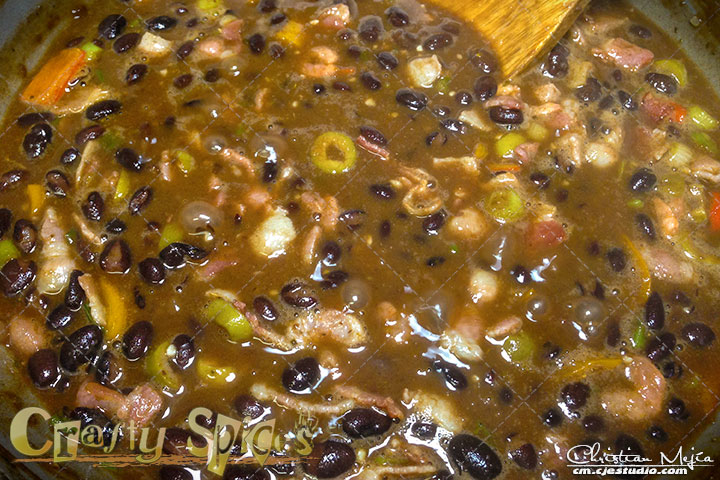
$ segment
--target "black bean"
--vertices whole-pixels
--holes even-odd
[[[502,463],[498,456],[493,449],[477,437],[467,434],[460,434],[455,436],[449,441],[448,453],[461,472],[467,472],[473,479],[480,480],[490,480],[498,476],[502,470]]]
[[[158,258],[150,257],[145,259],[138,264],[138,270],[142,278],[149,284],[162,284],[165,279],[165,269],[163,264]]]
[[[546,189],[550,184],[550,178],[546,175],[540,172],[534,172],[530,175],[530,179],[539,189]]]
[[[116,161],[124,168],[133,172],[140,172],[147,161],[142,157],[136,153],[133,149],[126,147],[117,151],[115,155]]]
[[[12,297],[17,295],[28,287],[32,283],[35,278],[37,270],[36,264],[32,260],[16,259],[12,259],[5,264],[0,271],[0,288],[7,297]]]
[[[313,92],[318,95],[325,93],[326,89],[327,88],[323,85],[318,83],[313,85]]]
[[[312,388],[319,382],[321,373],[319,363],[313,357],[306,357],[299,360],[293,365],[286,368],[282,375],[282,383],[286,390],[293,393],[309,393]]]
[[[341,213],[338,218],[349,230],[353,231],[359,229],[363,225],[366,212],[364,210],[355,209],[351,210],[348,210]]]
[[[362,47],[358,45],[352,45],[348,47],[347,52],[349,56],[355,59],[356,59],[360,58],[363,53],[367,51],[367,50]]]
[[[676,80],[671,76],[659,73],[652,72],[645,75],[645,81],[653,87],[658,92],[668,95],[672,95],[677,92],[678,84]]]
[[[433,51],[441,49],[452,45],[453,41],[453,37],[449,33],[444,32],[432,35],[425,40],[423,44],[424,49],[429,51]]]
[[[260,54],[264,50],[266,43],[265,37],[260,33],[256,33],[247,38],[247,43],[251,52],[255,54]]]
[[[682,337],[692,346],[700,348],[706,347],[713,343],[716,337],[714,331],[704,323],[698,322],[692,322],[682,326],[681,333]]]
[[[126,73],[125,81],[129,85],[133,85],[139,82],[144,78],[148,71],[148,66],[145,64],[139,63],[141,64],[135,64],[129,67]]]
[[[20,219],[15,222],[13,233],[13,239],[18,248],[24,253],[28,254],[33,252],[36,249],[38,233],[36,228],[30,220]]]
[[[647,431],[647,437],[651,440],[660,443],[666,442],[669,438],[668,435],[663,428],[657,425],[652,425]]]
[[[390,234],[392,229],[391,224],[388,220],[385,220],[380,223],[379,229],[379,233],[382,238],[387,238]]]
[[[155,32],[168,30],[171,29],[177,25],[177,19],[167,16],[163,15],[161,16],[153,17],[146,22],[147,29]]]
[[[418,111],[424,109],[428,103],[428,99],[426,95],[420,92],[406,88],[402,88],[397,91],[395,99],[398,103],[414,111]]]
[[[91,125],[81,130],[76,134],[75,139],[75,143],[80,146],[90,141],[95,140],[101,137],[105,133],[105,128],[100,125]]]
[[[645,351],[647,357],[652,361],[656,363],[668,357],[676,345],[676,336],[669,332],[665,332],[656,337],[652,337],[648,342]]]
[[[45,179],[48,190],[53,195],[61,198],[67,196],[70,189],[70,181],[64,173],[58,170],[51,170],[46,173]]]
[[[0,238],[4,236],[5,234],[10,228],[12,220],[12,213],[9,209],[5,208],[0,208]]]
[[[111,444],[115,425],[111,421],[101,410],[92,408],[82,407],[77,407],[71,411],[68,416],[72,420],[80,420],[80,425],[81,429],[85,429],[88,425],[94,425],[99,427],[102,429],[103,441],[103,445],[107,446]]]
[[[519,466],[524,469],[531,470],[537,466],[537,454],[533,444],[527,443],[509,452],[510,458]]]
[[[132,259],[130,249],[126,242],[122,239],[114,239],[107,243],[100,256],[100,265],[103,270],[109,273],[115,273],[124,274],[128,272],[132,263]]]
[[[611,267],[615,272],[619,272],[625,269],[626,263],[626,256],[623,250],[616,248],[611,248],[607,253],[607,258],[609,262]]]
[[[440,359],[438,359],[433,362],[433,369],[444,377],[447,388],[453,391],[465,389],[468,385],[468,382],[464,374],[460,368],[450,363]]]
[[[342,416],[342,425],[343,431],[351,437],[356,438],[363,438],[382,434],[389,430],[392,425],[392,418],[385,414],[370,408],[354,408]]]
[[[182,371],[187,368],[193,363],[195,356],[195,348],[193,339],[189,336],[181,333],[174,338],[172,344],[175,348],[175,354],[172,360]]]
[[[122,340],[122,349],[126,358],[131,361],[135,361],[143,358],[149,349],[152,342],[154,331],[152,324],[147,321],[140,321],[133,324],[125,333]]]
[[[324,265],[329,266],[336,266],[338,263],[341,256],[341,248],[336,242],[332,241],[327,241],[323,246],[321,250],[322,261]]]
[[[277,8],[276,0],[261,0],[258,4],[258,10],[263,13],[269,13],[273,11]]]
[[[60,372],[57,355],[52,349],[41,349],[33,354],[28,361],[28,371],[31,379],[36,387],[40,389],[45,389],[54,386],[60,377]]]
[[[430,215],[424,218],[422,226],[425,232],[429,235],[436,235],[439,231],[444,225],[446,220],[446,213],[441,210]]]
[[[116,14],[111,14],[103,19],[98,26],[98,34],[108,40],[111,40],[121,35],[127,24],[127,20],[122,15]]]
[[[579,87],[575,91],[575,96],[582,102],[587,103],[591,103],[597,100],[601,97],[602,93],[602,87],[600,83],[597,79],[591,77],[587,79],[585,84]]]
[[[462,135],[467,132],[467,128],[465,124],[461,121],[456,119],[449,118],[441,121],[440,124],[442,127],[448,130]]]
[[[201,435],[179,427],[170,427],[165,431],[165,435],[162,447],[162,452],[169,455],[191,455],[187,447],[188,443],[188,439],[192,438],[192,443],[200,448],[204,447],[207,443],[206,439]]]
[[[278,319],[279,315],[276,308],[270,299],[264,296],[256,296],[253,301],[253,305],[254,309],[258,316],[259,316],[266,321],[272,322]]]
[[[122,109],[122,104],[116,100],[103,100],[94,104],[87,108],[85,114],[86,118],[92,121],[97,121],[112,115],[120,113]]]
[[[389,184],[374,184],[370,186],[370,192],[375,196],[381,199],[388,200],[392,200],[395,196],[395,191],[393,187]]]
[[[190,469],[185,468],[180,466],[172,465],[163,465],[159,471],[159,475],[161,480],[193,480],[195,477]]]
[[[640,230],[648,239],[652,240],[656,240],[656,231],[653,223],[649,216],[642,213],[638,213],[635,218],[636,224]]]
[[[378,41],[384,30],[381,19],[376,16],[367,16],[360,19],[359,24],[358,31],[360,38],[367,42],[372,43]]]
[[[455,95],[455,100],[459,105],[464,106],[470,105],[473,101],[473,97],[471,93],[465,90],[460,90]]]
[[[649,169],[644,167],[637,170],[631,177],[629,181],[629,187],[633,192],[640,193],[649,191],[653,189],[657,182],[657,176]]]
[[[583,407],[586,403],[590,392],[590,388],[587,384],[580,382],[576,382],[567,385],[563,388],[560,395],[561,399],[570,411],[575,411]]]
[[[264,415],[267,410],[267,407],[261,403],[253,396],[244,394],[235,398],[234,405],[237,412],[243,417],[250,417],[250,419],[257,419]]]
[[[128,204],[128,209],[131,215],[138,215],[148,206],[151,201],[153,197],[153,189],[149,186],[143,186],[136,191],[132,196]]]
[[[322,289],[329,289],[336,288],[343,283],[349,279],[349,275],[345,271],[341,270],[335,270],[328,273],[323,276],[323,280],[320,284]]]
[[[317,299],[312,295],[312,291],[305,284],[298,282],[293,282],[284,286],[281,291],[281,297],[289,305],[300,308],[311,308],[317,304]]]
[[[361,126],[359,129],[362,136],[369,142],[379,146],[386,146],[388,142],[386,138],[380,131],[373,127],[369,126]]]
[[[4,173],[0,177],[0,192],[1,192],[16,185],[26,177],[28,172],[26,170],[18,169],[13,169],[15,170],[10,170]]]
[[[83,275],[83,272],[79,270],[74,270],[71,273],[67,289],[65,295],[64,303],[70,310],[75,311],[80,309],[86,297],[86,295],[82,287],[79,282],[79,277]]]
[[[52,141],[53,135],[52,128],[46,123],[40,123],[33,126],[23,139],[23,148],[28,158],[33,159],[40,157],[45,151],[47,147]]]
[[[426,265],[430,267],[436,267],[442,265],[446,260],[447,259],[443,256],[433,256],[426,260]]]
[[[582,420],[582,424],[584,429],[590,432],[595,433],[601,432],[604,428],[605,424],[603,420],[600,416],[596,415],[587,415]]]
[[[386,70],[392,70],[398,67],[399,63],[398,59],[391,53],[386,51],[382,51],[377,56],[377,62],[379,66]]]
[[[60,363],[63,368],[70,372],[76,372],[80,366],[90,362],[91,359],[102,345],[103,335],[101,328],[95,324],[82,327],[71,334],[61,347],[60,352]]]
[[[126,223],[116,217],[105,225],[105,230],[110,233],[115,234],[119,234],[123,232],[127,229]]]
[[[352,91],[352,89],[350,85],[345,82],[339,81],[335,81],[332,85],[333,89],[340,91],[344,91],[348,92]]]
[[[692,300],[682,291],[680,290],[676,290],[672,292],[672,301],[681,305],[688,306],[692,305]]]
[[[659,330],[663,328],[665,321],[665,309],[663,301],[658,292],[652,292],[645,304],[645,322],[649,328]]]
[[[334,440],[327,440],[327,441],[316,444],[307,459],[306,468],[307,472],[320,479],[331,478],[337,477],[351,469],[355,462],[355,453],[351,446]]]
[[[85,202],[82,204],[81,209],[84,215],[88,220],[97,222],[101,220],[104,210],[104,201],[100,193],[93,191],[88,196]]]
[[[389,22],[394,26],[399,28],[408,25],[410,21],[409,15],[401,8],[396,6],[392,6],[385,11]]]
[[[182,44],[177,50],[176,55],[179,60],[183,60],[189,56],[193,51],[196,44],[192,41],[187,41]]]
[[[186,262],[186,258],[190,258],[192,260],[201,260],[207,256],[207,252],[200,248],[184,243],[177,242],[169,245],[162,250],[159,255],[160,259],[167,268],[173,269],[182,268]]]
[[[190,73],[180,75],[173,80],[173,85],[179,89],[183,89],[187,87],[192,83],[193,77],[194,76]]]
[[[81,158],[80,152],[75,148],[71,147],[71,148],[66,149],[63,153],[60,158],[60,163],[64,165],[72,165]]]
[[[16,121],[17,125],[27,128],[39,123],[46,122],[51,122],[55,119],[55,115],[49,112],[32,112],[20,116]]]
[[[489,51],[485,49],[477,49],[470,52],[469,59],[473,66],[477,68],[482,72],[486,74],[490,74],[497,70],[498,66],[498,63],[494,55]]]
[[[644,452],[639,442],[633,437],[627,434],[622,433],[615,439],[615,453],[630,456],[636,456],[642,458],[644,457]]]
[[[532,282],[531,275],[527,268],[522,265],[514,265],[510,270],[510,275],[514,278],[516,282],[522,285],[528,284]]]
[[[437,431],[437,427],[434,423],[419,421],[415,421],[412,425],[410,429],[412,435],[420,439],[425,440],[429,440],[435,437]]]
[[[601,110],[606,110],[610,108],[614,103],[614,98],[610,95],[605,95],[600,101],[597,107]]]
[[[631,95],[626,92],[620,89],[617,93],[618,99],[625,110],[632,111],[637,110],[638,106],[637,102],[633,99]]]
[[[110,386],[119,381],[123,374],[122,370],[115,359],[115,357],[111,351],[105,351],[98,359],[95,364],[95,377],[98,382],[99,383],[106,386]]]
[[[670,417],[676,420],[686,420],[689,416],[689,412],[688,412],[684,402],[680,399],[676,397],[672,397],[667,404],[667,412]]]
[[[113,45],[113,49],[116,53],[121,54],[125,53],[129,51],[135,47],[138,43],[140,39],[140,34],[135,32],[131,32],[121,36],[115,41]]]
[[[489,116],[495,123],[507,125],[519,124],[523,122],[524,118],[522,110],[514,108],[508,108],[501,106],[494,106],[489,109]]]
[[[631,34],[643,39],[648,39],[652,37],[652,32],[646,27],[638,24],[634,24],[629,27],[629,31]]]
[[[544,65],[545,72],[552,77],[559,78],[564,77],[568,74],[569,66],[568,59],[569,51],[565,46],[558,44],[550,52]]]
[[[562,415],[560,411],[555,408],[550,408],[543,416],[543,423],[550,427],[555,427],[559,426],[562,422]]]
[[[72,312],[65,304],[61,304],[52,310],[48,316],[46,322],[47,326],[52,330],[58,330],[62,329],[66,327],[72,322],[73,318]]]
[[[362,73],[360,78],[362,83],[368,90],[377,90],[381,88],[382,84],[380,80],[374,73],[366,71]]]

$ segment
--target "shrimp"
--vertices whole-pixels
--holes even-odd
[[[45,348],[50,344],[47,330],[43,324],[39,321],[31,319],[25,316],[20,316],[13,319],[8,326],[8,337],[9,343],[14,350],[24,356],[29,356],[41,349]]]
[[[100,295],[94,279],[91,274],[85,274],[82,275],[77,279],[86,295],[87,300],[87,304],[90,310],[93,320],[98,324],[102,326],[106,326],[106,309],[100,297]]]
[[[52,295],[60,293],[68,284],[71,272],[76,268],[69,247],[65,241],[63,230],[60,226],[57,214],[53,208],[48,208],[45,213],[40,230],[40,237],[43,242],[43,247],[40,254],[40,266],[37,279],[38,292]]]
[[[679,226],[679,222],[672,209],[668,204],[659,198],[653,198],[653,207],[663,233],[666,237],[671,237],[678,233]]]
[[[630,421],[640,421],[655,416],[661,411],[666,394],[666,381],[663,375],[649,359],[642,357],[633,357],[625,367],[624,372],[625,377],[631,382],[632,386],[604,392],[601,398],[601,403],[604,409],[617,416],[622,417]]]
[[[109,414],[116,415],[122,421],[134,421],[136,426],[141,427],[148,425],[160,411],[163,403],[161,394],[149,383],[139,385],[126,395],[97,383],[87,381],[79,387],[76,397],[77,406],[91,408],[100,408]]]

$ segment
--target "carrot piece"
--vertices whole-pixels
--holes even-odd
[[[522,169],[520,165],[514,164],[488,164],[488,169],[495,173],[500,172],[518,172]]]
[[[710,227],[711,231],[716,232],[720,231],[720,192],[712,192],[711,195],[711,205],[709,211],[709,217]]]
[[[65,92],[66,86],[83,67],[86,63],[86,53],[82,50],[78,48],[69,48],[61,51],[47,62],[34,77],[28,86],[26,87],[21,96],[22,100],[39,105],[51,105],[57,102]]]

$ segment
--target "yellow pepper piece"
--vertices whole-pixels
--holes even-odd
[[[608,358],[603,358],[591,359],[580,362],[577,366],[565,374],[566,377],[586,377],[592,370],[603,369],[609,370],[615,368],[623,363],[622,357],[612,357]]]
[[[106,278],[100,277],[100,288],[106,309],[106,338],[113,339],[125,332],[127,325],[127,310],[125,302],[117,288]]]
[[[13,259],[20,257],[20,252],[14,244],[12,240],[6,239],[0,241],[0,267],[4,266],[7,262]]]
[[[232,341],[239,342],[249,340],[253,334],[253,329],[246,317],[229,302],[220,298],[214,298],[206,306],[203,313],[205,317],[208,321],[213,321],[225,329]]]
[[[338,132],[325,132],[316,138],[311,148],[310,155],[312,163],[323,172],[332,174],[348,172],[355,165],[357,156],[356,148],[353,139],[344,133]],[[330,158],[329,153],[334,149],[342,158],[340,159]]]
[[[290,43],[296,46],[299,46],[302,40],[303,25],[298,22],[291,20],[286,23],[286,24],[282,29],[278,31],[276,35],[277,39]]]
[[[152,350],[150,354],[146,357],[145,368],[147,374],[151,376],[153,381],[164,387],[167,387],[175,391],[180,390],[181,383],[177,373],[173,371],[169,360],[173,348],[169,341],[162,343]]]
[[[27,193],[29,201],[29,207],[31,215],[37,215],[42,207],[44,203],[45,199],[45,189],[43,185],[37,184],[28,184],[27,187]]]
[[[489,152],[488,151],[487,147],[482,143],[478,143],[475,148],[474,153],[474,155],[477,159],[482,160],[486,158]]]
[[[129,194],[130,190],[130,176],[128,171],[123,169],[121,172],[117,182],[114,197],[115,200],[119,200],[125,198]]]
[[[528,127],[527,132],[528,137],[532,140],[537,142],[541,142],[547,139],[550,133],[548,129],[539,123],[535,122],[531,122]]]
[[[223,366],[219,366],[206,359],[199,359],[197,362],[197,372],[202,378],[212,384],[221,385],[231,383],[236,380],[238,376],[235,370],[231,367]]]
[[[160,239],[158,245],[158,250],[161,250],[173,243],[182,242],[184,234],[182,227],[176,223],[167,223],[162,230]]]
[[[526,142],[525,138],[522,134],[515,132],[509,132],[498,139],[495,145],[495,151],[498,156],[505,158],[512,156],[515,148],[520,145]]]
[[[636,298],[635,299],[638,306],[645,304],[651,293],[651,286],[652,278],[647,263],[637,248],[627,236],[623,234],[622,238],[633,259],[636,270],[640,277],[642,282],[641,287],[636,294]]]

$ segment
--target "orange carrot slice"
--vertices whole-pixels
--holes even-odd
[[[70,48],[61,51],[47,62],[34,77],[30,83],[23,92],[21,96],[22,100],[31,103],[39,105],[53,105],[62,97],[68,84],[86,63],[86,53],[82,50],[78,48]]]

